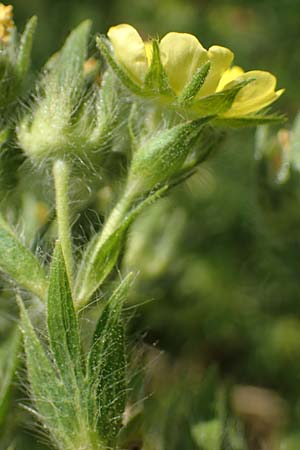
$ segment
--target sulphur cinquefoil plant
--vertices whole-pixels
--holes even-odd
[[[271,73],[255,70],[246,73],[239,66],[232,66],[233,52],[225,47],[213,46],[206,50],[194,35],[172,32],[160,39],[143,40],[130,24],[111,27],[106,36],[97,35],[93,55],[88,53],[95,39],[90,33],[91,21],[85,21],[69,34],[62,48],[48,59],[40,73],[27,79],[36,18],[31,18],[20,38],[15,26],[11,6],[0,5],[0,189],[2,194],[0,208],[0,264],[3,288],[1,302],[14,296],[13,323],[6,323],[8,337],[1,351],[0,416],[4,446],[14,445],[14,430],[7,424],[15,409],[32,414],[31,427],[50,447],[65,450],[170,449],[167,443],[157,443],[140,432],[141,409],[132,407],[131,365],[133,350],[128,347],[124,306],[136,274],[120,270],[129,228],[140,213],[194,173],[197,167],[218,147],[227,126],[253,125],[281,121],[281,117],[266,110],[284,91],[276,89],[276,79]],[[8,401],[13,391],[20,389],[25,400],[12,404]],[[195,442],[204,441],[199,427],[194,430]],[[220,432],[218,422],[210,424],[211,429]]]

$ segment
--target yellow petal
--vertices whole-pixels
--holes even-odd
[[[237,66],[233,66],[233,67],[226,70],[220,80],[216,90],[218,92],[224,89],[225,86],[239,77],[244,73],[244,71],[241,67]]]
[[[239,117],[251,113],[256,112],[267,106],[277,100],[283,92],[282,90],[275,92],[276,84],[276,80],[275,76],[268,72],[262,71],[250,71],[243,74],[230,83],[225,86],[225,89],[229,88],[238,82],[254,78],[255,80],[244,87],[239,91],[230,110],[223,114],[223,117]]]
[[[233,52],[227,48],[219,46],[213,46],[209,48],[208,53],[209,60],[211,64],[209,72],[204,84],[201,89],[199,93],[198,97],[206,96],[215,92],[217,88],[221,78],[227,70],[231,64],[234,56]]]
[[[172,32],[164,36],[159,45],[162,64],[165,70],[171,86],[175,93],[179,94],[192,77],[199,67],[208,61],[207,51],[202,46],[196,37],[190,34]]]
[[[145,45],[145,49],[147,61],[149,66],[151,65],[153,54],[153,46],[152,41],[148,41],[143,45]]]
[[[107,34],[112,44],[115,56],[117,60],[129,73],[136,82],[143,82],[146,72],[148,68],[148,64],[144,42],[138,32],[131,26],[127,24],[122,24],[110,28]]]

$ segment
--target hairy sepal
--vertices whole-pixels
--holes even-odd
[[[168,79],[160,59],[159,44],[158,40],[152,40],[152,57],[151,64],[146,74],[145,79],[144,85],[146,89],[151,91],[155,94],[156,93],[170,98],[175,97],[175,95],[170,86]]]
[[[213,115],[219,115],[228,111],[231,107],[234,101],[236,96],[241,89],[254,80],[250,79],[245,81],[240,82],[230,89],[227,89],[205,97],[203,97],[192,103],[191,110],[195,112],[195,114],[202,116]]]
[[[107,40],[105,36],[99,35],[96,39],[96,43],[98,48],[112,69],[118,77],[125,87],[126,86],[132,93],[139,95],[144,95],[141,87],[137,84],[128,76],[126,72],[115,60],[112,54]]]
[[[37,25],[37,17],[33,16],[27,23],[24,31],[21,37],[17,58],[17,65],[16,63],[18,77],[21,82],[28,71],[30,64],[31,55],[33,40],[35,33]]]

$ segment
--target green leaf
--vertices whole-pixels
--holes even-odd
[[[46,275],[38,260],[17,238],[10,229],[1,216],[0,217],[0,269],[12,278],[16,283],[35,294],[41,299],[45,299],[48,286]]]
[[[12,384],[14,380],[15,373],[18,363],[20,344],[20,334],[18,329],[14,329],[14,330],[6,340],[1,344],[0,351],[0,426],[2,426],[5,420],[11,392],[12,388]]]
[[[65,436],[69,429],[76,427],[76,416],[72,400],[68,396],[64,386],[46,354],[44,349],[33,328],[27,312],[23,304],[22,300],[18,298],[21,320],[21,329],[23,334],[26,358],[28,378],[30,383],[32,396],[38,412],[43,423],[49,430],[56,445],[60,450],[66,441]]]
[[[47,306],[47,315],[48,329],[50,344],[57,366],[66,385],[73,385],[74,388],[77,384],[77,379],[81,382],[83,376],[82,367],[82,357],[81,353],[77,318],[74,307],[63,255],[60,243],[58,240],[54,252],[51,267]]]
[[[108,63],[121,81],[130,91],[138,95],[145,95],[142,90],[140,86],[135,83],[127,74],[123,69],[115,60],[112,55],[108,45],[107,40],[105,36],[99,35],[96,39],[96,43],[98,48],[101,52],[105,58]]]
[[[203,85],[209,72],[211,64],[208,62],[201,66],[198,70],[194,75],[189,83],[185,87],[177,101],[181,106],[186,106],[192,103],[195,97],[198,93],[200,89]]]
[[[30,61],[33,39],[36,30],[37,22],[37,17],[33,16],[28,22],[23,33],[21,37],[19,49],[17,59],[16,68],[20,82],[26,74],[30,65]]]
[[[152,91],[156,91],[160,94],[170,97],[175,97],[175,95],[171,88],[166,74],[160,59],[159,44],[158,40],[152,40],[152,57],[151,64],[146,74],[144,83],[146,88]]]
[[[92,346],[88,358],[88,379],[90,384],[91,418],[92,422],[96,418],[96,424],[101,436],[105,439],[108,444],[112,444],[116,438],[122,426],[122,416],[124,412],[126,399],[126,365],[124,335],[124,329],[121,317],[121,313],[124,301],[126,300],[133,276],[129,274],[118,287],[109,300],[107,305],[102,313],[95,330]]]

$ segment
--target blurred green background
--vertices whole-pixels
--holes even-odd
[[[229,133],[221,148],[198,172],[194,177],[142,217],[132,231],[123,265],[139,271],[131,302],[136,308],[130,328],[131,340],[164,350],[167,369],[157,369],[158,384],[151,388],[159,393],[150,401],[154,410],[153,419],[157,421],[155,397],[170,395],[163,377],[172,377],[174,389],[187,399],[191,388],[200,385],[213,366],[218,374],[216,384],[251,385],[270,389],[285,400],[287,415],[285,432],[288,437],[298,434],[300,427],[300,196],[299,188],[300,174],[294,171],[284,185],[276,184],[268,175],[270,162],[267,157],[259,161],[255,160],[255,130],[245,129]],[[134,25],[144,37],[162,35],[170,31],[183,31],[195,34],[206,48],[214,44],[226,46],[235,51],[235,63],[249,70],[254,69],[269,70],[277,76],[278,86],[286,88],[286,92],[274,108],[288,115],[287,128],[291,125],[300,106],[300,25],[300,0],[247,0],[233,1],[211,0],[113,0],[108,1],[52,0],[14,0],[15,21],[21,30],[27,18],[35,13],[40,19],[33,53],[34,67],[37,72],[51,53],[58,49],[69,31],[83,19],[92,18],[95,32],[105,33],[109,26],[125,22]],[[167,449],[184,449],[200,448],[179,440]],[[213,413],[201,412],[197,417],[213,418]],[[291,450],[300,448],[299,440],[294,447],[283,447]],[[204,399],[200,408],[209,409]]]

